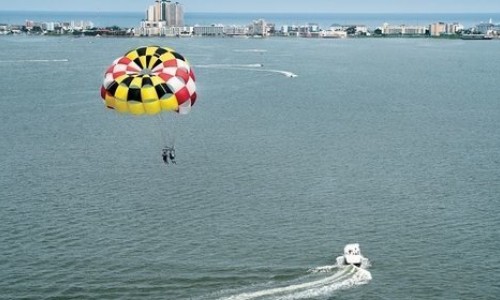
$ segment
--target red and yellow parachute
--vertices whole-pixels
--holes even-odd
[[[137,115],[155,115],[162,112],[173,111],[183,115],[189,113],[197,97],[194,72],[186,59],[172,49],[158,46],[143,46],[127,52],[124,56],[116,59],[106,71],[101,89],[101,95],[106,106],[119,112]]]

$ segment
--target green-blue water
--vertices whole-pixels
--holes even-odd
[[[46,37],[0,37],[1,134],[0,221],[0,299],[482,299],[496,299],[500,293],[498,269],[500,241],[500,98],[500,42],[421,39],[160,39],[52,38]],[[148,44],[170,45],[189,59],[196,71],[199,99],[189,116],[168,116],[167,130],[176,136],[177,166],[162,165],[160,129],[156,119],[122,116],[105,109],[98,94],[104,70],[114,59],[134,47]],[[366,271],[334,268],[335,258],[348,242],[358,242],[373,266]],[[296,73],[296,78],[285,77],[280,71]]]

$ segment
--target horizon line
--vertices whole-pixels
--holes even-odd
[[[430,14],[428,15],[437,14],[500,14],[500,11],[496,12],[475,11],[473,12],[469,11],[465,12],[460,11],[454,12],[406,12],[408,11],[394,12],[389,11],[385,12],[384,11],[370,12],[344,12],[346,11],[338,12],[285,12],[263,11],[246,12],[226,11],[189,11],[184,14],[196,13],[195,14],[201,13],[218,14],[319,14],[323,15],[332,14]],[[43,9],[37,10],[13,9],[11,10],[5,10],[2,12],[41,12],[64,13],[132,13],[142,13],[142,11],[112,11],[90,10],[48,10]]]

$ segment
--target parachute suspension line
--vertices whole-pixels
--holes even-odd
[[[172,114],[168,116],[163,116],[162,114],[158,114],[157,122],[158,122],[159,129],[161,141],[163,144],[163,146],[170,147],[174,147],[175,143],[175,129],[174,124],[176,123],[173,119],[174,115]]]
[[[177,123],[176,119],[177,115],[177,113],[173,113],[169,114],[167,122],[169,131],[168,134],[169,142],[171,143],[172,147],[174,147],[176,140],[176,128],[175,124]]]
[[[166,129],[165,123],[161,114],[158,114],[156,119],[158,128],[159,128],[160,139],[163,147],[167,147],[172,146],[167,142],[169,142],[167,128]]]

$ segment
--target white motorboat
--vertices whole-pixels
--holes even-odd
[[[363,257],[362,253],[361,255],[360,247],[358,243],[354,243],[350,244],[347,244],[344,248],[344,252],[342,256],[337,257],[337,264],[340,265],[353,265],[357,267],[361,267],[367,265],[367,258]]]

